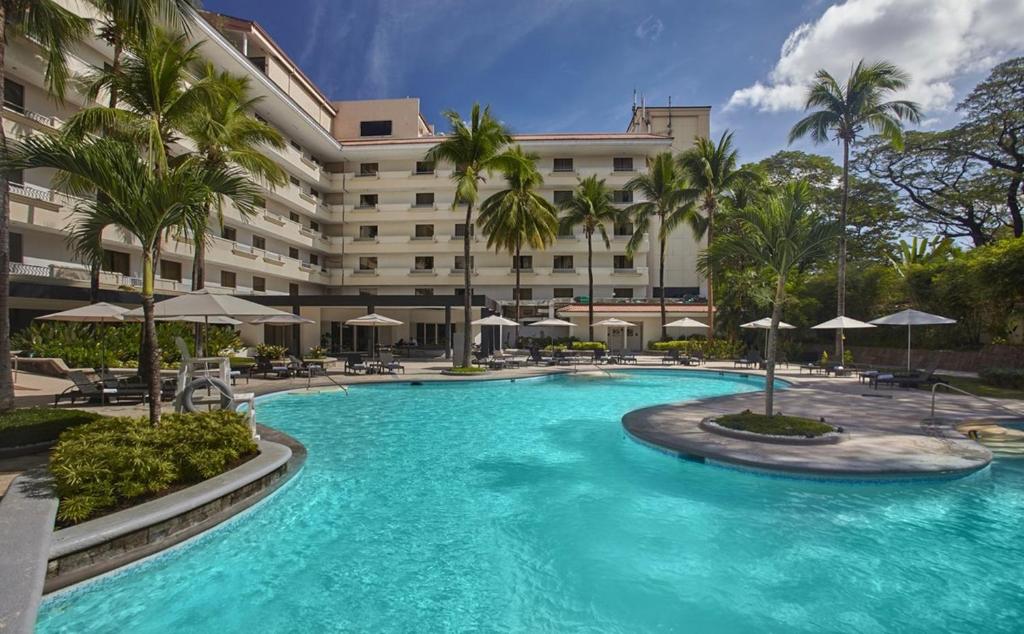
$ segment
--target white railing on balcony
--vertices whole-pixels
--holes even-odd
[[[14,104],[5,103],[3,109],[8,113],[13,113],[14,115],[23,117],[44,126],[54,129],[60,128],[63,124],[62,120],[54,116],[46,115],[30,110],[23,108]]]

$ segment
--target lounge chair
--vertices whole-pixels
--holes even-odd
[[[364,361],[361,353],[352,353],[347,355],[343,370],[345,374],[354,373],[358,374],[360,372],[367,373],[369,372],[369,368]]]
[[[104,404],[108,401],[120,402],[121,399],[139,400],[145,401],[148,392],[142,388],[130,387],[108,387],[101,381],[97,382],[89,379],[82,371],[69,371],[67,376],[74,384],[55,396],[54,403],[55,407],[61,400],[69,399],[72,405],[80,398],[87,402]]]
[[[697,366],[705,364],[706,360],[704,354],[700,351],[696,351],[691,355],[687,357],[686,365],[697,365]]]
[[[288,364],[283,364],[277,361],[264,357],[256,357],[256,365],[251,369],[251,374],[261,374],[265,379],[270,374],[274,374],[276,378],[286,378],[292,376],[292,371]]]
[[[405,368],[401,363],[397,361],[393,353],[389,352],[382,352],[380,355],[381,368],[389,372],[393,373],[397,370],[401,370],[404,375],[405,372]]]
[[[759,367],[763,361],[759,353],[754,353],[752,354],[748,354],[742,358],[734,360],[734,367],[755,368]]]
[[[323,364],[315,361],[308,362],[289,354],[289,361],[288,368],[294,376],[302,376],[313,377],[321,374],[325,374]]]
[[[539,348],[534,347],[530,349],[527,363],[531,363],[535,365],[548,365],[551,363],[552,359],[548,357],[544,357],[543,354]]]
[[[603,349],[595,349],[593,352],[592,362],[596,365],[606,363],[608,359],[607,355],[607,351]]]
[[[680,351],[677,349],[671,349],[667,350],[661,359],[661,363],[664,365],[672,365],[681,363],[680,356]]]
[[[637,355],[633,352],[627,351],[621,352],[620,361],[623,364],[631,364],[636,365],[638,362]]]
[[[919,371],[911,374],[889,373],[882,373],[874,376],[871,382],[876,390],[880,384],[886,384],[890,386],[898,386],[902,388],[911,388],[943,381],[934,376],[937,369],[937,364],[934,364],[923,372]]]

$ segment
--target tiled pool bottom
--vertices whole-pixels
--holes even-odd
[[[260,417],[300,439],[310,450],[304,473],[262,508],[190,547],[46,603],[39,631],[95,632],[520,631],[911,631],[1016,631],[1022,616],[1024,538],[1024,461],[1000,461],[976,476],[950,482],[862,485],[767,478],[668,458],[625,438],[619,422],[626,411],[653,404],[759,389],[761,378],[657,372],[616,373],[620,378],[557,378],[477,383],[361,386],[344,393],[277,397],[260,403]]]

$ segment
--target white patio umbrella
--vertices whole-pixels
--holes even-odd
[[[372,327],[371,346],[371,356],[376,356],[376,329],[379,327],[391,327],[405,323],[376,313],[372,313],[367,315],[349,320],[345,322],[347,325]]]
[[[470,322],[474,325],[489,326],[498,326],[499,330],[499,351],[503,351],[503,343],[502,330],[504,326],[520,326],[517,322],[510,320],[499,315],[493,315]]]
[[[592,324],[595,326],[618,327],[623,327],[623,346],[622,351],[626,350],[628,334],[627,327],[636,327],[636,324],[616,318],[609,318]]]
[[[264,317],[260,317],[247,321],[251,324],[280,325],[315,324],[316,321],[291,313],[282,313],[284,314]]]
[[[107,323],[120,323],[125,321],[125,315],[130,310],[104,302],[97,303],[42,316],[36,319],[71,322],[87,322],[100,324],[101,332],[100,338],[102,359],[101,364],[101,369],[106,369],[106,343],[103,334]]]
[[[573,328],[577,326],[575,323],[557,318],[549,318],[528,324],[531,326],[556,327],[568,327]]]
[[[907,370],[911,370],[911,327],[915,325],[921,326],[926,325],[946,325],[956,323],[956,320],[937,315],[911,309],[908,309],[903,311],[872,320],[870,323],[878,325],[888,325],[907,326]]]
[[[829,329],[833,330],[838,329],[842,330],[849,329],[853,329],[876,328],[873,324],[861,321],[844,316],[839,316],[811,327],[811,329]]]
[[[767,352],[769,331],[771,327],[771,317],[767,317],[761,319],[741,324],[740,328],[749,329],[761,329],[765,330],[765,344],[764,351]],[[779,329],[795,329],[796,327],[785,322],[779,321]]]
[[[677,328],[707,328],[707,324],[687,317],[664,324],[666,328],[676,327]]]

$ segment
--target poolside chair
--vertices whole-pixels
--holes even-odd
[[[138,400],[145,401],[147,393],[144,389],[132,387],[109,387],[100,382],[91,380],[81,371],[74,370],[68,372],[67,376],[74,384],[55,396],[54,403],[55,407],[61,400],[70,400],[72,405],[80,398],[87,402],[104,404],[109,401],[119,402],[123,399]]]
[[[903,388],[914,388],[923,385],[927,385],[935,383],[943,383],[944,381],[934,376],[937,369],[937,362],[924,371],[919,371],[912,374],[888,373],[879,374],[874,377],[872,383],[876,390],[880,384],[886,384],[891,387],[896,386]]]
[[[404,375],[405,372],[405,368],[401,363],[397,361],[394,354],[390,352],[382,352],[380,355],[381,368],[389,372],[393,373],[397,370],[401,370]]]
[[[289,361],[288,368],[293,375],[298,376],[314,377],[321,374],[325,374],[323,364],[314,361],[310,362],[305,361],[293,355],[289,355]]]
[[[740,359],[734,360],[734,367],[757,368],[763,363],[763,359],[761,358],[760,354],[755,352],[756,353],[749,353]]]
[[[661,359],[661,363],[664,365],[672,365],[680,363],[680,351],[677,349],[671,349],[666,351],[666,352]]]
[[[352,353],[347,355],[343,370],[345,374],[363,372],[364,374],[369,372],[369,366],[364,362],[362,354],[358,353]]]
[[[532,347],[529,351],[529,356],[527,362],[536,365],[548,365],[552,359],[544,357],[542,351],[536,347]]]
[[[704,353],[698,350],[693,353],[694,354],[688,356],[687,359],[686,365],[702,365],[706,363],[706,359]]]
[[[608,358],[607,355],[607,351],[603,349],[595,349],[593,352],[592,362],[596,365],[606,363]]]
[[[638,359],[635,353],[630,351],[624,351],[620,357],[620,362],[623,364],[631,364],[635,365],[638,363]]]

